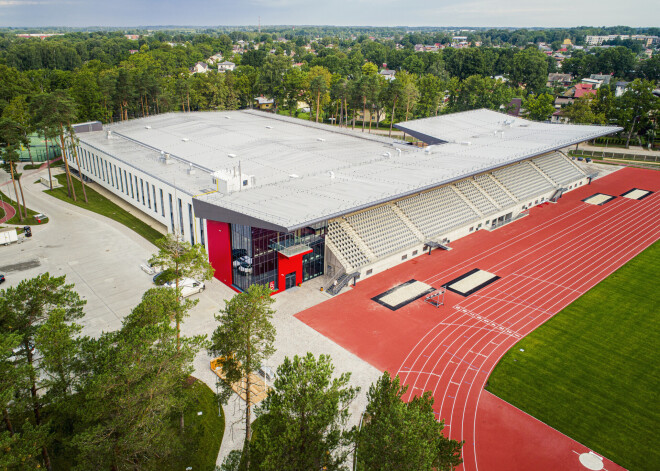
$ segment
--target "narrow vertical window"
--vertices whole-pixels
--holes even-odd
[[[194,228],[192,204],[188,204],[189,214],[190,232],[191,244],[193,245],[195,244],[194,235]]]
[[[184,234],[183,214],[182,211],[182,202],[180,198],[178,198],[178,205],[179,223],[179,227],[181,236],[185,235]]]

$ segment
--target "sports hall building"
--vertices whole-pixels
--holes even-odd
[[[239,291],[255,283],[268,284],[276,293],[326,274],[327,284],[340,286],[352,279],[362,279],[420,255],[434,247],[446,248],[451,241],[478,230],[492,230],[524,214],[532,206],[559,198],[562,193],[589,183],[591,177],[561,152],[562,148],[621,130],[616,127],[551,124],[533,122],[484,109],[400,123],[396,127],[426,144],[423,148],[386,138],[257,111],[170,113],[104,126],[97,122],[75,125],[81,173],[166,226],[185,240],[205,245],[217,279]],[[76,170],[75,158],[68,162]]]

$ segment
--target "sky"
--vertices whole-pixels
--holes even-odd
[[[193,26],[256,25],[261,16],[261,25],[335,25],[406,26],[541,27],[602,26],[660,26],[660,0],[601,0],[594,2],[567,0],[299,0],[49,0],[0,0],[0,26],[22,27],[57,26],[81,27],[90,26],[105,26],[188,25]]]

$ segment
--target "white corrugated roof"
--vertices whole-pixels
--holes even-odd
[[[105,131],[82,133],[79,139],[193,195],[199,195],[212,187],[211,173],[240,166],[243,174],[255,176],[255,187],[229,194],[213,193],[196,198],[203,203],[194,205],[198,216],[205,217],[233,212],[264,222],[264,226],[292,229],[413,193],[619,130],[614,127],[585,126],[535,123],[487,110],[478,110],[401,123],[400,127],[419,136],[430,136],[432,142],[449,141],[423,150],[383,137],[256,111],[172,113],[134,120],[110,126],[114,137],[106,140]],[[158,159],[161,151],[170,153],[178,163],[164,166]],[[199,169],[191,176],[185,171],[191,164]]]

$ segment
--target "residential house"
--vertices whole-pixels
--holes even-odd
[[[207,73],[209,70],[208,64],[204,62],[197,62],[191,69],[190,67],[190,72],[191,74],[200,73]]]
[[[619,97],[624,94],[630,82],[621,81],[617,81],[615,85],[615,97]]]
[[[610,74],[590,74],[590,79],[596,80],[600,81],[602,85],[609,85],[612,77]]]
[[[583,78],[581,81],[582,84],[591,85],[591,86],[594,90],[600,88],[600,86],[604,83],[600,80],[599,80],[591,78]]]
[[[518,117],[521,115],[522,103],[522,98],[513,98],[504,108],[507,114],[511,116]]]
[[[264,96],[259,96],[254,99],[254,107],[260,110],[265,110],[263,111],[272,110],[274,107],[274,100],[269,98],[265,98]]]
[[[383,68],[385,69],[380,70],[379,75],[388,81],[391,81],[395,79],[395,75],[396,71]]]
[[[559,95],[555,100],[554,106],[558,108],[565,105],[571,104],[577,99],[583,96],[588,95],[594,95],[598,92],[594,89],[592,84],[578,83],[565,92]]]
[[[364,121],[374,123],[378,123],[382,122],[385,118],[385,113],[381,111],[380,115],[374,110],[368,108],[364,111],[361,107],[360,109],[356,110],[356,121],[362,122]],[[366,114],[362,112],[366,111]]]
[[[130,49],[132,50],[129,50],[129,54],[133,55],[134,54],[138,53],[139,51],[134,49]]]
[[[217,53],[210,57],[207,61],[210,65],[212,65],[223,60],[223,56],[221,53]]]
[[[553,113],[551,117],[550,122],[554,124],[565,124],[569,122],[569,119],[563,116],[563,110],[558,110]]]
[[[569,87],[573,81],[573,77],[571,74],[555,73],[549,73],[548,76],[546,86],[552,88],[560,86],[563,87]]]
[[[223,73],[227,71],[233,71],[236,67],[235,63],[228,61],[223,61],[225,62],[218,63],[217,68],[218,66],[218,71],[219,73]]]

